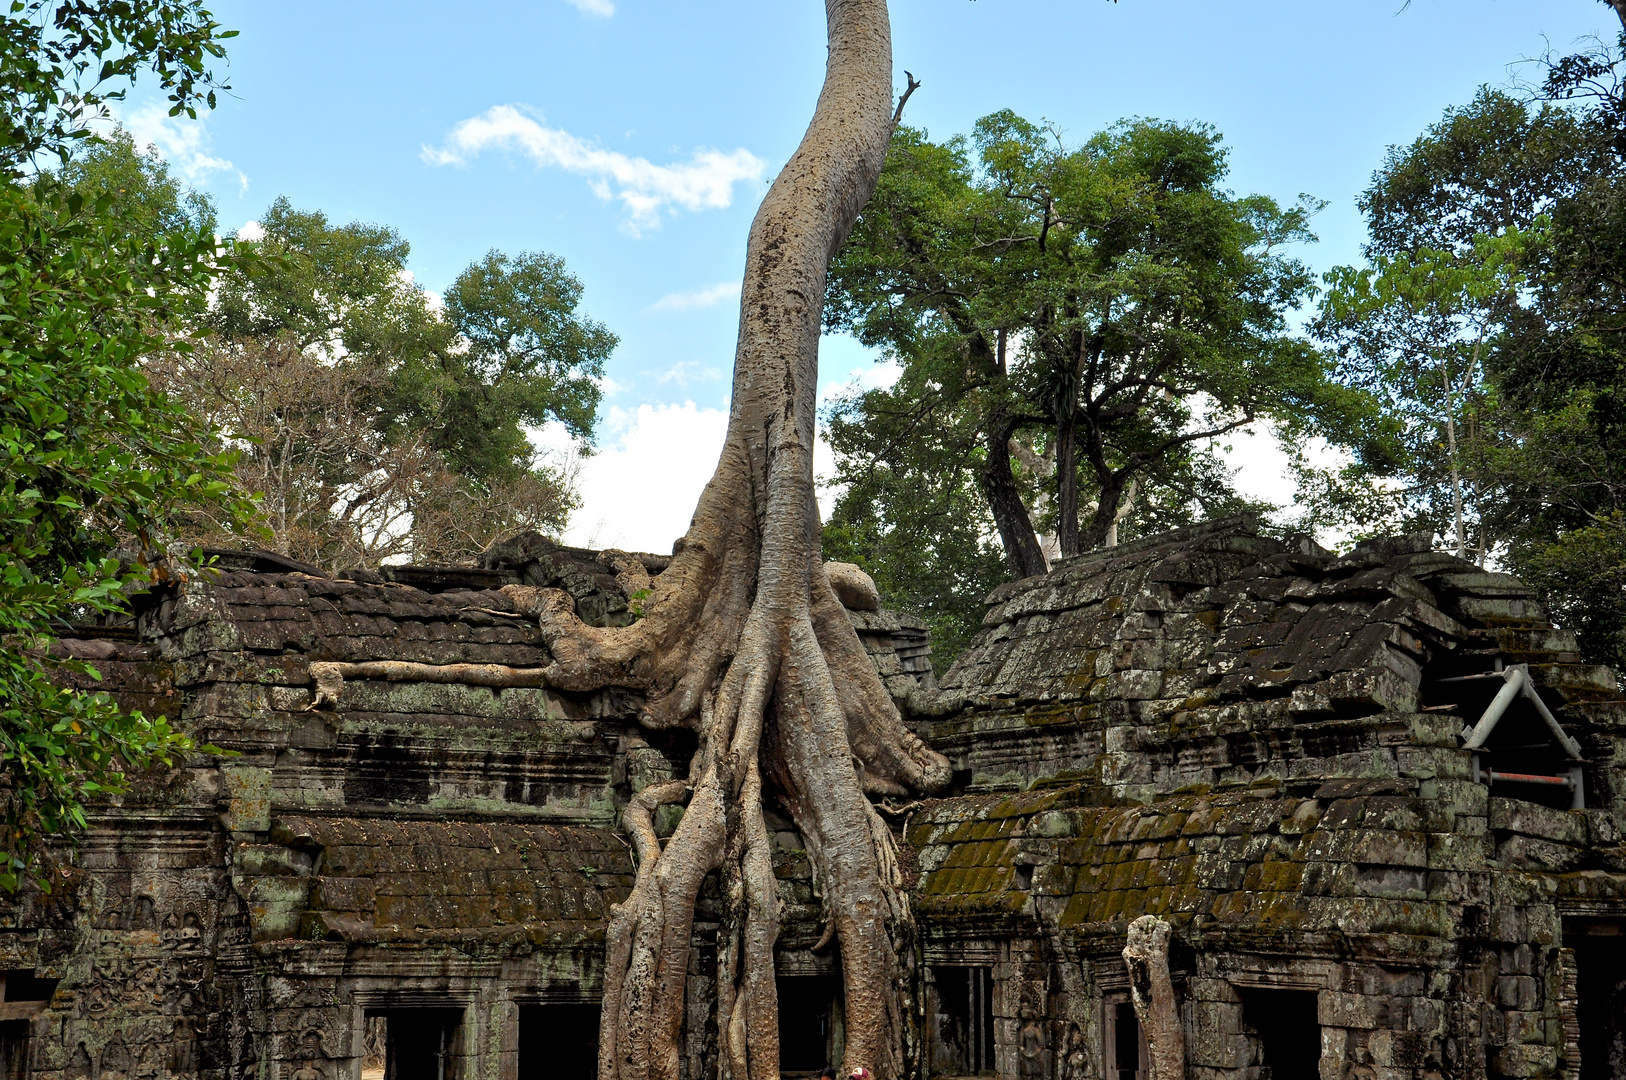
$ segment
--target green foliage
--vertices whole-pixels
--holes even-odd
[[[583,287],[554,255],[490,253],[459,275],[440,306],[405,272],[410,246],[393,228],[357,222],[338,226],[279,197],[265,212],[255,258],[224,278],[200,324],[215,336],[211,350],[168,374],[179,394],[245,443],[244,480],[266,495],[267,518],[279,549],[325,565],[370,565],[398,553],[424,561],[462,560],[523,529],[558,532],[575,503],[565,474],[539,461],[526,428],[558,420],[588,448],[600,393],[597,381],[617,338],[578,311]]]
[[[223,30],[196,0],[13,0],[0,19],[0,176],[14,179],[26,173],[37,154],[53,154],[66,161],[76,143],[89,137],[89,121],[106,116],[106,103],[120,100],[142,72],[153,74],[171,103],[170,113],[195,116],[198,105],[214,108],[216,91],[230,88],[216,81],[206,64],[224,55],[221,42],[237,33]]]
[[[1537,585],[1558,621],[1576,630],[1589,660],[1626,664],[1626,592],[1621,523],[1626,507],[1626,319],[1626,180],[1626,93],[1622,92],[1620,49],[1614,46],[1556,60],[1537,102],[1485,89],[1403,149],[1392,150],[1361,202],[1370,225],[1369,267],[1334,270],[1316,328],[1339,350],[1341,376],[1381,399],[1387,420],[1401,435],[1394,458],[1362,460],[1339,476],[1315,478],[1317,508],[1369,529],[1430,527],[1453,532],[1453,496],[1460,492],[1464,508],[1458,550],[1503,565]]]
[[[493,250],[460,274],[445,295],[447,321],[467,348],[436,353],[436,373],[445,388],[434,411],[417,406],[412,414],[437,430],[437,444],[456,468],[484,476],[497,474],[531,455],[522,427],[558,420],[584,445],[591,439],[601,392],[597,380],[618,339],[601,324],[577,315],[584,288],[559,258],[545,253],[525,253],[513,258]]]
[[[1509,229],[1526,229],[1604,164],[1582,118],[1554,104],[1530,104],[1507,93],[1486,87],[1467,106],[1450,109],[1407,148],[1392,147],[1358,204],[1369,224],[1368,256],[1403,256],[1424,249],[1462,255],[1472,250],[1482,235],[1497,235]]]
[[[1576,631],[1584,657],[1609,664],[1619,670],[1626,669],[1626,516],[1617,511],[1589,526],[1560,533],[1546,542],[1526,542],[1517,553],[1519,571],[1529,583],[1541,590],[1557,623]]]
[[[184,187],[153,148],[142,153],[127,130],[117,126],[111,133],[82,147],[56,171],[57,180],[90,202],[106,196],[129,235],[172,246],[190,244],[202,249],[214,239],[218,225],[215,208],[209,196]],[[158,269],[139,261],[132,265],[132,273],[145,274]]]
[[[939,568],[949,582],[988,584],[996,534],[1014,575],[1042,572],[1036,528],[1050,535],[1062,555],[1238,506],[1214,450],[1215,440],[1258,419],[1271,420],[1294,436],[1308,431],[1365,434],[1369,403],[1364,392],[1332,383],[1324,356],[1287,330],[1286,315],[1313,291],[1308,271],[1286,249],[1309,239],[1310,204],[1286,208],[1263,196],[1236,197],[1223,190],[1226,151],[1208,127],[1147,121],[1124,122],[1071,149],[1051,131],[1006,111],[979,120],[971,137],[936,143],[907,126],[896,130],[879,186],[831,271],[826,321],[883,350],[902,370],[893,387],[849,395],[826,418],[842,485],[827,547],[866,566],[894,602],[935,609],[924,599],[928,566]],[[972,626],[974,612],[962,609],[954,618]]]
[[[164,269],[166,279],[194,283],[202,272],[199,249],[159,248],[127,230],[104,199],[90,204],[46,178],[31,187],[0,188],[0,373],[0,636],[0,766],[6,774],[5,839],[0,842],[0,884],[12,889],[26,866],[38,864],[40,840],[84,824],[82,800],[123,787],[122,773],[191,749],[191,743],[162,720],[121,713],[106,697],[53,686],[44,650],[61,622],[121,610],[128,592],[152,581],[163,565],[165,535],[177,517],[200,505],[222,507],[229,515],[246,509],[230,495],[228,460],[204,452],[199,431],[178,405],[151,389],[137,367],[143,357],[167,344],[153,329],[166,315],[166,297],[137,287],[128,267],[139,260]],[[122,539],[136,545],[129,563],[107,556]]]
[[[1545,218],[1526,231],[1513,227],[1495,237],[1481,233],[1461,252],[1424,248],[1374,257],[1368,268],[1338,267],[1329,272],[1314,331],[1337,351],[1341,381],[1381,404],[1388,439],[1367,441],[1365,453],[1342,471],[1335,486],[1343,492],[1341,501],[1318,497],[1314,483],[1303,493],[1312,517],[1378,532],[1410,531],[1425,526],[1453,538],[1459,556],[1476,552],[1481,563],[1491,542],[1484,528],[1484,515],[1496,494],[1484,467],[1488,435],[1484,423],[1490,391],[1485,382],[1485,357],[1508,319],[1518,311],[1531,249],[1546,243]]]
[[[152,389],[139,368],[145,358],[169,345],[165,332],[180,305],[206,291],[217,251],[203,215],[165,233],[140,215],[123,216],[117,195],[90,181],[91,166],[62,180],[48,174],[24,178],[37,154],[67,159],[90,135],[83,125],[143,70],[155,73],[177,111],[192,110],[214,83],[203,65],[226,35],[195,2],[12,3],[0,26],[0,619],[0,886],[13,890],[28,876],[49,888],[50,846],[85,825],[85,802],[124,789],[127,774],[195,749],[166,719],[121,712],[106,695],[67,687],[68,682],[96,677],[92,668],[52,654],[52,636],[64,623],[122,612],[130,594],[179,569],[165,547],[177,520],[204,507],[224,520],[241,518],[247,505],[231,494],[228,459],[202,449],[206,434],[175,403]]]
[[[929,627],[935,664],[941,669],[964,649],[982,621],[984,597],[1005,578],[1005,557],[996,539],[989,508],[975,481],[975,465],[981,455],[972,410],[953,407],[943,386],[930,383],[928,364],[908,366],[892,389],[865,394],[861,408],[841,408],[828,418],[826,433],[847,484],[823,530],[823,558],[855,563],[871,575],[888,604],[920,616]]]

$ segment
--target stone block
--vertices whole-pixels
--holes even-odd
[[[1520,975],[1504,975],[1497,978],[1495,989],[1496,1001],[1501,1008],[1510,1010],[1533,1011],[1539,1008],[1541,1000],[1540,985],[1535,977]]]
[[[1588,842],[1588,819],[1585,812],[1563,811],[1535,804],[1524,800],[1492,796],[1488,804],[1489,827],[1494,830],[1520,834],[1570,845],[1582,846]]]
[[[1520,835],[1515,835],[1497,845],[1497,860],[1506,867],[1522,869],[1533,869],[1551,872],[1561,872],[1577,866],[1587,856],[1584,848],[1572,847]]]
[[[371,880],[366,878],[347,878],[321,877],[314,880],[310,896],[310,906],[315,909],[339,912],[343,911],[358,912],[370,910],[373,905],[374,894]]]
[[[234,846],[232,870],[235,875],[246,877],[269,876],[280,876],[289,877],[310,875],[312,868],[311,854],[278,844],[256,845],[244,842]]]
[[[1557,1064],[1557,1048],[1552,1046],[1524,1044],[1512,1044],[1501,1047],[1494,1054],[1494,1066],[1502,1076],[1510,1078],[1539,1077],[1552,1076]]]
[[[1433,869],[1457,871],[1471,871],[1483,869],[1487,860],[1487,843],[1483,837],[1448,833],[1427,833],[1428,865]]]

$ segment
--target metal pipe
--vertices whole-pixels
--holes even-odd
[[[1503,673],[1504,685],[1471,730],[1465,731],[1465,748],[1480,749],[1507,708],[1520,691],[1523,674],[1522,666],[1516,666]]]
[[[1519,665],[1525,672],[1522,681],[1522,689],[1525,696],[1531,700],[1540,715],[1573,759],[1579,760],[1581,756],[1579,744],[1568,735],[1541,699],[1528,675],[1528,668],[1524,665]]]
[[[1505,773],[1492,770],[1488,773],[1492,781],[1520,783],[1571,788],[1575,787],[1575,782],[1572,776],[1555,776],[1515,773]]]

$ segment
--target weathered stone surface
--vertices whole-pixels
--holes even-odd
[[[841,593],[861,642],[913,727],[956,761],[955,790],[918,804],[888,808],[921,930],[911,995],[924,1019],[915,1048],[922,1077],[990,1069],[1010,1080],[1120,1080],[1117,1033],[1128,981],[1120,954],[1129,921],[1156,914],[1175,928],[1171,962],[1192,1080],[1246,1080],[1283,1052],[1277,1013],[1320,1035],[1307,1076],[1408,1078],[1572,1075],[1598,996],[1621,992],[1614,941],[1626,939],[1626,867],[1618,764],[1626,712],[1613,671],[1580,664],[1573,635],[1550,625],[1523,584],[1429,550],[1426,536],[1371,541],[1340,557],[1230,521],[1192,527],[1060,562],[1054,573],[996,589],[980,636],[935,684],[923,624],[872,603],[872,590]],[[94,662],[119,701],[167,716],[238,755],[153,773],[97,812],[75,863],[54,894],[0,899],[0,972],[58,980],[29,1031],[33,1080],[353,1080],[364,1064],[367,1012],[444,1007],[462,1019],[448,1080],[508,1080],[534,1065],[517,1061],[520,1005],[597,998],[604,918],[631,886],[632,858],[617,825],[632,792],[683,773],[693,746],[678,733],[641,730],[633,695],[347,679],[336,708],[313,708],[310,664],[378,660],[546,667],[543,637],[495,586],[515,581],[567,590],[589,622],[617,626],[638,617],[605,556],[526,537],[493,551],[479,568],[417,567],[333,577],[253,552],[222,557],[219,573],[140,599],[128,623],[65,639],[59,653]],[[821,888],[793,821],[768,811],[783,910],[779,973],[811,980],[839,970],[822,937]],[[1567,810],[1569,791],[1490,775],[1556,775],[1572,765],[1526,708],[1477,759],[1462,743],[1512,664],[1526,664],[1541,697],[1583,749],[1587,809]],[[712,879],[698,901],[684,1078],[715,1076],[713,942],[727,899]],[[975,1019],[955,1003],[973,978],[986,980],[987,1011]],[[988,1056],[970,1063],[964,1041],[978,1024]],[[668,806],[655,823],[669,837],[683,808]],[[635,555],[655,575],[667,560]]]
[[[832,561],[825,563],[824,567],[837,598],[847,608],[854,611],[874,612],[880,608],[879,594],[873,579],[856,564]]]

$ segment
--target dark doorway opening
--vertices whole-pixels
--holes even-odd
[[[1262,988],[1249,988],[1240,990],[1245,1023],[1258,1038],[1258,1062],[1263,1068],[1259,1075],[1260,1080],[1320,1080],[1321,1030],[1318,1017],[1318,994],[1314,991]]]
[[[25,1080],[28,1074],[28,1058],[30,1021],[25,1020],[0,1022],[0,1078],[7,1080]]]
[[[1104,1077],[1108,1080],[1144,1080],[1148,1071],[1147,1050],[1141,1027],[1132,1002],[1126,994],[1107,995],[1104,1000],[1103,1035]]]
[[[946,1076],[970,1076],[993,1073],[995,1069],[993,990],[992,968],[984,966],[943,966],[933,970],[936,993],[936,1036],[932,1050],[932,1070],[934,1074]]]
[[[404,1008],[398,1009],[370,1010],[367,1016],[367,1042],[381,1044],[382,1080],[457,1080],[456,1059],[456,1041],[462,1018],[462,1010],[454,1008]],[[369,1071],[364,1059],[363,1072],[364,1078]]]
[[[1579,1030],[1580,1067],[1578,1080],[1617,1080],[1626,1068],[1626,937],[1621,936],[1617,926],[1606,925],[1590,928],[1595,932],[1575,935],[1566,925],[1565,945],[1573,949],[1576,969],[1576,1014]]]
[[[776,979],[778,999],[780,1049],[780,1070],[782,1074],[816,1074],[827,1065],[837,1064],[840,1050],[838,1004],[839,979],[833,975],[811,975],[807,976],[781,976]]]
[[[595,1080],[597,1075],[600,1005],[596,1003],[549,1003],[521,1006],[519,1010],[518,1069],[517,1080]]]

